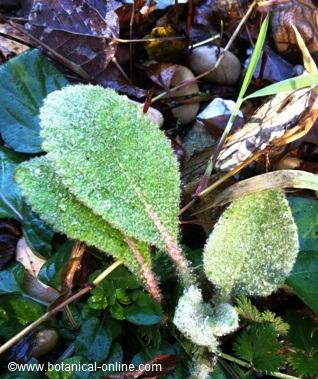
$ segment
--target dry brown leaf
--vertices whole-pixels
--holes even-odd
[[[310,88],[306,88],[287,93],[281,93],[276,95],[271,99],[267,101],[255,112],[242,129],[230,136],[226,141],[220,153],[216,164],[216,168],[222,171],[230,171],[241,163],[249,159],[253,155],[262,151],[272,145],[276,145],[284,144],[284,137],[287,143],[291,141],[291,137],[297,133],[308,132],[318,117],[318,97],[314,90]]]
[[[297,26],[297,28],[303,39],[308,49],[312,53],[318,51],[318,10],[311,0],[291,0],[287,1],[280,1],[276,2],[272,9],[271,16],[271,26],[277,50],[281,53],[290,53],[295,51],[299,52],[296,36],[293,29],[293,25]]]
[[[20,54],[29,49],[29,47],[23,44],[21,44],[12,40],[11,39],[0,36],[0,50],[1,54],[5,60],[7,60],[15,56]],[[25,39],[26,37],[20,33],[15,29],[13,27],[6,23],[1,23],[0,26],[0,33],[2,33],[9,36],[14,37],[21,39]]]

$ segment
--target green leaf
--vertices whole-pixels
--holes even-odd
[[[281,355],[278,354],[279,349],[282,347],[282,343],[278,340],[276,332],[272,325],[256,324],[248,327],[236,337],[233,347],[236,354],[239,358],[246,361],[254,367],[257,371],[266,372],[270,372],[278,370],[283,363],[284,359]]]
[[[0,270],[0,295],[7,294],[19,294],[23,293],[23,284],[25,272],[24,268],[21,264],[17,263],[11,265],[4,270]]]
[[[310,356],[310,355],[298,352],[299,353],[293,353],[289,355],[288,360],[288,361],[291,366],[297,373],[300,377],[310,377],[315,379],[317,377],[318,373],[318,354],[317,354]]]
[[[20,220],[24,217],[21,213],[23,205],[20,192],[14,181],[13,177],[14,171],[18,165],[26,159],[26,156],[12,152],[12,151],[0,145],[0,161],[1,165],[0,182],[0,218],[11,218]]]
[[[124,320],[125,318],[125,312],[123,307],[117,302],[111,306],[110,307],[110,313],[113,318],[119,320]]]
[[[44,150],[48,152],[48,157],[57,173],[61,176],[68,189],[82,202],[109,223],[124,233],[141,241],[165,248],[167,240],[178,241],[178,217],[180,194],[180,181],[177,161],[169,141],[156,125],[151,122],[135,105],[127,101],[112,90],[90,85],[76,85],[54,92],[48,96],[40,113]]]
[[[8,323],[12,323],[17,322],[22,325],[25,325],[31,322],[36,320],[44,314],[44,307],[34,301],[23,296],[11,294],[12,295],[1,295],[0,298],[1,308],[6,312],[9,317]],[[0,329],[5,328],[5,325],[3,324]]]
[[[284,335],[288,333],[289,327],[288,323],[284,322],[284,320],[271,311],[267,310],[263,312],[259,311],[252,303],[250,299],[244,296],[239,296],[236,300],[237,305],[236,310],[240,317],[247,320],[251,322],[260,323],[272,323],[278,333]]]
[[[307,250],[318,251],[318,201],[314,199],[310,199],[301,197],[289,197],[288,199],[292,212],[296,225],[297,225],[300,245],[300,250]]]
[[[79,375],[79,372],[74,373],[74,370],[58,369],[62,366],[59,367],[57,363],[56,369],[57,368],[56,370],[47,371],[45,374],[48,378],[53,379],[75,379],[74,375],[78,373]],[[68,367],[70,364],[69,368],[73,366],[70,365],[77,365],[78,364],[86,363],[84,358],[81,356],[74,356],[63,360],[61,363],[63,363],[64,367]]]
[[[136,290],[131,294],[131,298],[134,304],[126,307],[124,313],[127,320],[132,323],[138,325],[153,325],[159,323],[162,318],[163,313],[160,304],[154,300],[147,294],[140,290]]]
[[[291,327],[289,335],[289,341],[292,346],[288,358],[289,363],[300,377],[307,376],[311,377],[318,375],[318,329],[311,319],[300,314],[289,312],[285,317]]]
[[[318,279],[318,251],[314,252],[310,251],[304,251],[299,254],[296,263],[292,272],[289,276],[286,281],[289,286],[293,288],[299,298],[308,306],[315,312],[318,314],[318,285],[317,287]]]
[[[234,201],[223,213],[210,236],[204,250],[204,268],[208,279],[218,287],[224,296],[235,295],[260,296],[267,296],[283,284],[292,269],[298,253],[299,248],[297,230],[287,201],[282,191],[272,190],[248,195]]]
[[[16,171],[15,178],[21,188],[26,200],[39,215],[45,221],[57,231],[65,234],[71,239],[84,241],[89,245],[94,246],[118,259],[122,260],[134,273],[141,275],[140,267],[133,254],[124,240],[122,234],[108,224],[100,217],[96,215],[88,208],[78,201],[63,185],[60,178],[54,172],[51,165],[45,157],[42,157],[33,159],[20,165]],[[151,259],[149,248],[143,244],[139,243],[138,247],[147,265],[151,266]]]
[[[44,98],[52,91],[59,89],[68,84],[67,80],[53,67],[39,50],[32,50],[20,55],[17,57],[0,66],[0,129],[1,135],[6,144],[17,152],[32,153],[37,153],[41,151],[41,139],[39,131],[39,119],[38,114]]]
[[[311,319],[303,315],[293,312],[288,312],[284,317],[290,326],[289,341],[295,349],[300,349],[310,354],[318,352],[318,329]]]
[[[12,218],[21,222],[23,234],[28,243],[29,247],[35,252],[37,252],[41,255],[47,255],[51,250],[51,246],[50,244],[53,234],[52,230],[46,225],[31,211],[29,207],[24,204],[20,191],[14,180],[14,172],[18,165],[25,160],[27,156],[15,153],[4,147],[0,146],[0,161],[1,165],[0,182],[0,218]]]
[[[72,241],[68,241],[59,248],[57,252],[52,255],[44,264],[41,268],[38,275],[39,280],[48,285],[56,289],[60,289],[61,287],[63,277],[63,273],[65,266],[64,266],[68,261],[70,257],[74,242]]]
[[[81,356],[87,357],[88,360],[99,363],[103,362],[108,356],[112,341],[112,334],[109,328],[106,323],[102,322],[97,318],[91,318],[83,323],[81,327],[80,332],[75,342],[76,354],[83,355]]]
[[[90,308],[99,310],[104,309],[108,306],[114,305],[116,301],[116,293],[115,286],[113,281],[108,277],[100,283],[95,289],[91,291],[91,295],[88,300],[87,303]],[[89,277],[89,282],[91,282],[101,271],[99,270]]]
[[[312,86],[318,85],[318,74],[308,74],[302,75],[272,84],[249,95],[244,98],[244,101],[248,99],[278,94],[278,93],[294,91],[300,89]]]
[[[22,229],[23,235],[28,245],[33,252],[45,257],[48,257],[51,252],[52,248],[51,243],[54,233],[54,231],[33,212],[26,204],[23,208],[23,214]]]

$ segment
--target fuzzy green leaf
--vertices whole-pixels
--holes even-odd
[[[277,353],[282,346],[281,342],[278,340],[276,332],[272,325],[256,324],[249,327],[239,334],[234,343],[233,347],[236,354],[239,358],[244,360],[251,364],[257,371],[268,372],[276,371],[282,365],[284,358]]]
[[[297,228],[294,222],[287,200],[282,192],[274,190],[248,195],[233,202],[225,211],[218,222],[209,238],[204,250],[204,266],[207,277],[220,289],[222,294],[226,297],[232,294],[236,295],[267,296],[281,285],[292,269],[298,253],[298,241]]]
[[[41,151],[41,142],[38,112],[47,94],[68,84],[68,82],[48,61],[46,57],[38,50],[31,50],[12,59],[5,64],[0,66],[0,110],[1,114],[0,123],[0,130],[2,137],[6,144],[17,152],[36,153]]]
[[[27,200],[35,211],[49,224],[57,231],[65,234],[70,238],[85,241],[88,245],[92,245],[121,260],[134,272],[140,275],[140,268],[133,254],[124,241],[121,233],[106,223],[103,219],[91,212],[91,210],[80,203],[73,195],[69,193],[53,170],[51,165],[45,157],[35,158],[20,165],[16,171],[15,178]],[[151,266],[151,259],[148,247],[143,244],[139,243],[138,247],[147,264]]]
[[[170,142],[158,128],[132,104],[126,101],[112,90],[90,85],[77,85],[64,88],[49,95],[46,99],[40,113],[44,151],[48,151],[48,159],[69,190],[82,202],[105,220],[127,235],[162,248],[166,245],[162,237],[165,232],[157,230],[159,222],[170,238],[176,241],[178,237],[178,213],[180,192],[179,187],[180,182],[177,161],[173,153]],[[158,222],[155,226],[155,218]]]

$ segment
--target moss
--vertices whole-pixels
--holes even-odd
[[[48,152],[48,158],[65,185],[80,201],[106,221],[129,236],[163,248],[165,244],[160,233],[149,216],[149,209],[154,213],[174,240],[178,239],[178,213],[180,193],[178,165],[170,143],[163,133],[140,112],[135,105],[125,101],[112,90],[90,85],[76,85],[51,93],[46,99],[40,113],[44,151]],[[150,206],[147,213],[146,205]]]
[[[224,296],[236,295],[267,296],[280,286],[291,271],[298,253],[299,247],[297,230],[287,201],[282,191],[272,190],[246,196],[234,202],[225,210],[210,236],[204,250],[204,266],[207,277],[218,287]]]
[[[54,172],[50,163],[45,157],[41,157],[32,159],[20,165],[17,169],[15,175],[15,179],[19,185],[27,201],[35,212],[37,212],[43,220],[49,224],[57,231],[65,234],[70,238],[84,241],[89,245],[94,246],[118,259],[123,260],[127,267],[141,278],[141,271],[138,263],[123,238],[122,234],[111,226],[100,217],[96,215],[88,208],[82,204],[65,188],[60,179]],[[151,257],[148,247],[142,243],[138,243],[138,247],[146,263],[151,266]]]

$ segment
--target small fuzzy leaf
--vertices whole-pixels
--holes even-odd
[[[48,152],[48,158],[68,189],[82,202],[95,213],[124,233],[139,240],[155,245],[161,248],[166,247],[168,240],[176,241],[178,237],[178,213],[180,193],[178,165],[169,141],[159,129],[133,104],[126,101],[112,90],[90,85],[78,85],[67,87],[60,91],[56,91],[47,97],[40,113],[44,149]]]
[[[41,142],[39,120],[38,114],[44,98],[52,91],[59,89],[68,84],[68,82],[48,61],[46,57],[38,50],[31,50],[12,59],[5,64],[0,66],[0,95],[1,99],[0,108],[1,115],[0,122],[0,129],[1,135],[6,144],[17,152],[32,153],[36,153],[41,151]]]
[[[267,296],[278,288],[284,281],[292,269],[298,253],[298,241],[297,228],[294,222],[287,200],[282,192],[273,190],[249,195],[233,202],[225,211],[218,222],[209,238],[204,250],[204,267],[208,279],[218,286],[224,296],[234,295]]]
[[[69,193],[53,170],[51,165],[45,157],[40,157],[27,161],[20,165],[16,171],[15,178],[27,200],[35,211],[49,224],[57,231],[66,234],[69,238],[76,239],[83,241],[102,250],[118,259],[123,260],[127,267],[140,276],[141,273],[140,268],[133,254],[124,241],[121,233],[112,227],[100,217],[91,212],[91,210],[80,203],[73,195]],[[143,244],[139,243],[138,246],[146,263],[150,265],[151,259],[149,249]]]

